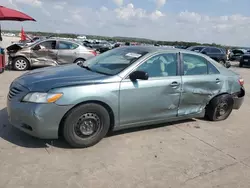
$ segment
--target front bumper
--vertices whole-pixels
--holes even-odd
[[[234,94],[233,95],[234,104],[233,109],[234,109],[238,110],[242,105],[244,101],[245,91],[246,90],[242,87],[240,92],[238,92]]]
[[[41,104],[29,103],[25,103],[15,100],[11,100],[7,99],[7,110],[10,123],[15,127],[35,137],[46,139],[58,139],[58,131],[60,123],[62,119],[66,112],[72,108],[72,106],[60,106],[53,103],[51,104]]]

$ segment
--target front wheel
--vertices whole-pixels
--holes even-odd
[[[233,104],[234,102],[232,96],[228,94],[224,94],[216,97],[210,101],[206,108],[206,114],[205,114],[208,119],[212,121],[219,121],[227,119],[231,113],[233,109]]]
[[[22,57],[17,57],[16,59],[15,57],[13,64],[14,62],[13,66],[15,70],[20,71],[24,71],[28,69],[30,65],[27,59]]]
[[[65,139],[72,147],[81,148],[89,147],[94,145],[100,141],[107,133],[109,129],[110,125],[110,117],[108,112],[103,106],[93,103],[89,103],[87,104],[81,105],[75,108],[74,108],[68,113],[64,122],[63,129],[63,134]]]

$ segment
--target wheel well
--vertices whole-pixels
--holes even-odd
[[[30,64],[30,61],[24,56],[18,55],[20,56],[17,56],[13,58],[14,60],[18,58],[22,58],[26,59],[29,64]]]
[[[229,93],[225,92],[223,93],[221,93],[217,95],[210,99],[206,106],[215,98],[222,95],[231,95]]]
[[[17,58],[23,58],[27,60],[28,64],[28,70],[30,68],[31,64],[31,63],[25,56],[19,55],[20,56],[13,57],[13,62],[12,61],[11,66],[13,66],[13,63]]]
[[[82,58],[78,58],[76,59],[75,59],[74,63],[75,63],[79,60],[87,61],[85,60],[87,59]]]
[[[114,124],[115,120],[113,111],[109,105],[103,102],[95,100],[90,100],[92,101],[87,101],[80,103],[76,105],[66,112],[66,113],[61,120],[59,126],[58,132],[58,136],[60,137],[64,134],[62,134],[63,129],[63,125],[65,120],[67,116],[71,111],[73,109],[81,105],[87,104],[89,103],[93,103],[98,104],[102,106],[108,111],[110,118],[110,131],[112,131],[114,127]]]

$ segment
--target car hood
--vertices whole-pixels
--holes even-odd
[[[16,44],[13,44],[7,47],[6,49],[8,53],[16,53],[16,52],[21,50],[22,48],[23,50],[23,46],[20,44],[14,43]]]
[[[16,79],[14,82],[16,82],[22,85],[32,91],[47,91],[53,88],[65,87],[75,85],[91,84],[95,83],[99,83],[103,81],[103,79],[110,77],[108,76],[90,71],[75,64],[73,65],[68,65],[57,67],[51,67],[34,70],[24,74]]]

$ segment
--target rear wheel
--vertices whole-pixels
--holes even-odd
[[[81,105],[71,110],[67,116],[64,122],[63,129],[63,134],[66,141],[73,147],[81,148],[88,147],[92,146],[99,142],[107,133],[109,129],[110,125],[110,117],[108,111],[102,106],[94,103],[91,103],[87,104]]]
[[[243,67],[243,63],[241,61],[239,64],[239,67]]]
[[[13,66],[14,69],[19,71],[23,71],[27,70],[30,66],[30,65],[27,59],[22,57],[18,57],[14,59]]]
[[[231,113],[233,109],[233,104],[234,102],[232,96],[228,94],[224,94],[216,97],[210,101],[206,108],[206,112],[205,117],[212,121],[219,121],[227,119]]]

